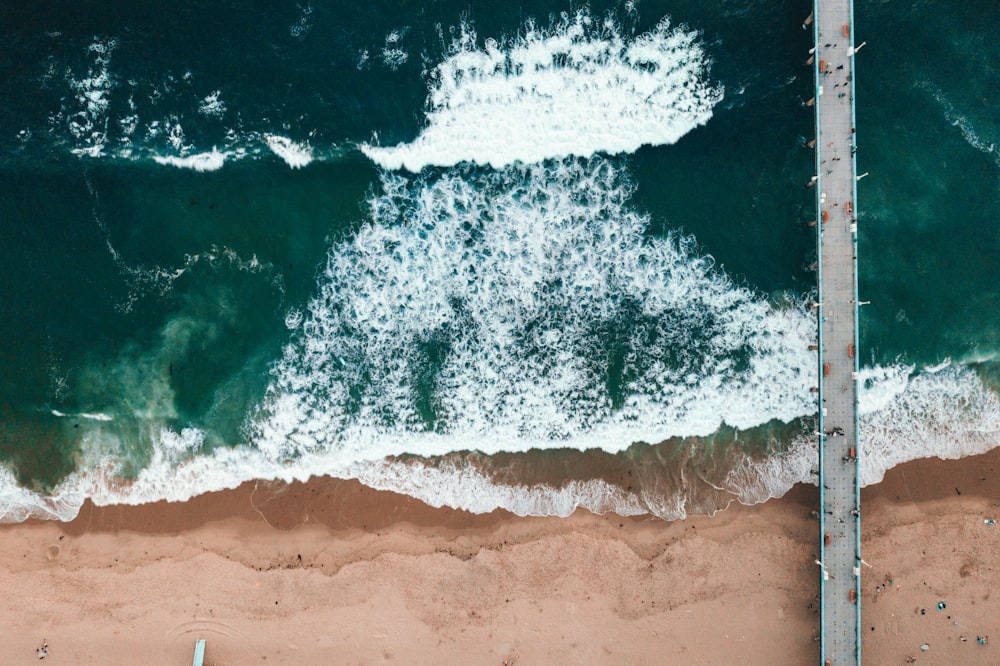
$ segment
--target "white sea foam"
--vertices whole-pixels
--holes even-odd
[[[72,77],[69,84],[77,93],[77,101],[91,119],[95,119],[101,116],[107,111],[109,104],[109,94],[114,85],[108,69],[113,51],[117,43],[113,40],[97,41],[89,46],[89,51],[94,54],[93,63],[85,75],[79,78]]]
[[[304,116],[293,122],[280,120],[272,125],[282,129],[270,132],[263,129],[273,124],[271,118],[249,118],[244,112],[230,113],[221,90],[195,95],[195,75],[186,71],[179,77],[169,73],[152,77],[123,79],[112,71],[112,57],[117,47],[114,39],[95,40],[87,50],[89,62],[85,70],[77,66],[62,68],[53,58],[40,82],[45,87],[66,86],[59,109],[49,113],[47,137],[62,145],[72,154],[82,158],[114,158],[130,160],[151,160],[159,164],[205,172],[218,170],[226,163],[247,157],[256,158],[276,154],[292,168],[300,168],[316,160],[336,160],[345,152],[332,142],[319,149],[308,143],[320,134],[319,130],[301,126]],[[25,128],[16,135],[23,144],[34,137],[31,128]],[[282,134],[294,128],[308,140],[294,141]],[[206,118],[233,121],[224,126],[205,122]],[[303,8],[303,17],[311,17],[312,7]],[[402,31],[386,38],[400,40]]]
[[[297,143],[286,137],[273,134],[266,134],[264,138],[269,148],[293,169],[301,168],[307,165],[313,161],[313,149],[306,143]]]
[[[782,496],[797,483],[818,483],[818,444],[815,437],[803,435],[790,442],[785,451],[761,458],[744,455],[736,461],[724,481],[720,484],[720,488],[729,491],[740,503],[751,505],[763,502],[769,499]]]
[[[996,163],[1000,163],[1000,154],[996,143],[991,141],[984,140],[977,132],[971,121],[965,116],[956,111],[949,106],[946,112],[946,118],[951,125],[958,128],[967,144],[979,151],[987,155],[991,155]]]
[[[451,465],[431,467],[416,463],[388,462],[360,465],[350,470],[353,477],[374,488],[406,494],[417,498],[434,507],[444,506],[466,510],[475,513],[487,513],[499,508],[520,516],[568,516],[581,507],[597,514],[612,512],[625,516],[649,513],[648,507],[634,494],[601,480],[572,481],[558,488],[540,484],[528,486],[511,486],[494,482],[474,468]]]
[[[118,119],[118,124],[122,135],[120,141],[123,143],[130,143],[130,137],[133,135],[139,124],[139,116],[135,114],[132,114]]]
[[[865,409],[864,397],[861,403],[861,483],[866,486],[881,481],[886,471],[903,462],[918,458],[935,456],[944,459],[954,459],[986,452],[1000,445],[1000,397],[985,386],[973,370],[962,366],[952,366],[931,374],[910,375],[904,391],[896,392],[891,401],[883,402],[878,410]]]
[[[98,421],[112,421],[113,417],[107,414],[101,413],[90,413],[82,412],[78,415],[82,418]]]
[[[61,100],[59,108],[48,115],[48,135],[78,157],[98,158],[151,159],[158,163],[202,171],[217,170],[228,159],[234,159],[261,152],[259,131],[243,129],[243,119],[237,118],[236,127],[229,127],[212,142],[224,148],[211,147],[204,138],[192,139],[183,127],[194,115],[223,120],[228,110],[220,90],[213,91],[192,103],[194,75],[189,71],[178,77],[169,73],[153,79],[123,79],[112,70],[112,59],[118,44],[114,38],[98,38],[86,48],[88,62],[85,69],[75,65],[60,68],[58,60],[52,57],[40,82],[44,87],[64,85],[66,93]],[[306,157],[307,149],[301,149],[297,164]],[[199,118],[192,125],[204,127],[204,118]],[[23,137],[27,139],[31,134],[25,130]]]
[[[101,157],[108,142],[108,111],[111,99],[111,93],[118,83],[109,69],[113,53],[117,45],[115,39],[97,39],[87,47],[90,63],[86,72],[78,73],[67,69],[66,81],[73,97],[64,99],[59,113],[49,116],[52,129],[64,124],[75,144],[70,150],[72,154],[82,157]]]
[[[745,429],[775,419],[786,421],[812,412],[814,401],[807,390],[814,380],[816,358],[807,348],[814,335],[814,322],[800,303],[777,307],[726,278],[686,237],[645,238],[647,218],[628,209],[629,183],[606,159],[597,158],[468,177],[454,174],[414,181],[390,175],[383,180],[384,194],[371,199],[371,222],[331,252],[319,291],[294,343],[287,347],[260,418],[252,427],[254,443],[276,457],[337,450],[349,462],[405,453],[440,455],[474,443],[486,453],[562,447],[619,451],[636,441],[656,442],[670,436],[709,435],[723,422]],[[613,365],[619,366],[621,404],[614,404],[606,384]],[[424,402],[434,403],[435,423],[427,424]],[[428,370],[430,353],[437,353],[436,370]]]
[[[20,486],[14,474],[7,468],[0,464],[0,523],[21,522],[30,518],[67,521],[76,516],[86,497],[85,492],[72,480],[63,483],[52,493],[45,495]]]
[[[938,86],[929,82],[920,82],[918,86],[928,91],[942,107],[946,121],[952,126],[958,129],[967,144],[985,155],[990,156],[995,164],[1000,168],[1000,136],[990,131],[990,123],[981,123],[988,137],[983,138],[968,114],[961,112]]]
[[[934,373],[915,374],[912,366],[897,365],[862,369],[859,408],[860,451],[859,456],[861,486],[879,483],[889,469],[904,462],[929,457],[953,459],[984,453],[1000,446],[1000,397],[983,384],[976,373],[969,367],[955,365],[939,368]],[[816,438],[804,434],[791,444],[786,452],[763,460],[746,459],[744,463],[735,467],[724,485],[738,494],[741,502],[750,504],[781,496],[797,482],[817,483],[816,469],[818,452]]]
[[[300,14],[297,22],[289,27],[290,36],[300,39],[304,39],[311,29],[312,25],[314,9],[311,4],[307,2],[305,6],[297,5]]]
[[[934,374],[941,371],[950,366],[952,362],[950,358],[947,358],[939,363],[933,366],[925,366],[922,372],[930,374]]]
[[[649,511],[636,496],[600,480],[573,481],[560,488],[538,485],[528,487],[497,484],[473,469],[455,466],[433,467],[389,461],[367,461],[350,464],[338,463],[325,454],[310,454],[294,460],[274,460],[259,450],[245,447],[217,449],[208,454],[199,455],[205,436],[199,429],[188,428],[179,433],[163,428],[156,442],[150,463],[130,482],[120,481],[120,469],[111,457],[100,459],[88,469],[74,473],[47,496],[19,487],[10,471],[0,466],[0,522],[18,522],[31,518],[72,520],[87,497],[98,506],[140,504],[157,501],[184,501],[203,493],[233,488],[250,479],[305,481],[318,473],[345,479],[357,479],[374,488],[409,494],[435,507],[447,506],[484,514],[500,507],[518,515],[567,516],[580,507],[598,513],[612,511],[621,515],[639,515]]]
[[[285,325],[289,330],[293,330],[297,329],[304,319],[304,315],[302,311],[296,308],[293,308],[288,310],[285,317]]]
[[[87,157],[96,158],[104,156],[105,152],[104,151],[105,146],[103,142],[103,136],[94,135],[92,138],[94,142],[89,145],[81,147],[73,148],[70,152],[78,157]]]
[[[414,141],[393,147],[361,146],[366,155],[384,168],[417,172],[427,165],[448,166],[466,161],[499,167],[517,162],[528,163],[568,156],[587,156],[600,151],[611,154],[636,151],[640,146],[671,144],[711,118],[713,106],[722,99],[722,89],[706,82],[707,58],[695,32],[671,27],[666,19],[651,31],[629,40],[611,20],[597,21],[583,10],[545,31],[529,21],[518,38],[499,42],[489,38],[481,47],[471,26],[463,25],[445,60],[432,70],[426,125]]]
[[[894,403],[908,388],[910,375],[914,372],[914,366],[899,364],[889,366],[881,366],[862,368],[858,375],[859,387],[859,415],[862,416],[884,410]]]
[[[71,520],[87,497],[98,505],[138,504],[162,500],[183,501],[202,493],[232,488],[254,478],[302,482],[315,475],[358,480],[375,488],[408,494],[434,506],[448,506],[484,514],[499,507],[520,515],[568,515],[578,508],[629,515],[647,513],[671,520],[687,516],[687,499],[680,491],[666,498],[647,492],[637,495],[600,480],[573,481],[557,488],[544,485],[519,486],[496,482],[471,467],[448,464],[429,466],[418,461],[350,460],[338,449],[319,450],[292,457],[251,447],[221,448],[203,453],[204,433],[191,427],[176,433],[163,427],[155,440],[151,463],[131,482],[121,481],[116,460],[106,454],[118,445],[85,440],[82,467],[47,495],[19,487],[12,473],[0,465],[0,522],[16,522],[31,518]],[[947,459],[983,453],[1000,445],[1000,401],[968,367],[952,367],[935,374],[912,376],[903,392],[893,392],[894,398],[862,416],[862,485],[877,483],[888,469],[907,460],[935,456]],[[782,453],[763,459],[744,457],[717,487],[747,505],[782,495],[797,482],[816,482],[816,439],[803,434]],[[872,370],[872,376],[894,379],[907,369]]]
[[[188,152],[189,147],[185,146],[185,134],[182,126],[176,116],[172,116],[170,120],[166,125],[166,135],[172,147],[179,152]],[[217,151],[213,146],[212,154]]]
[[[357,57],[356,68],[360,71],[364,70],[369,66],[370,62],[370,57],[368,49],[362,49],[358,51]]]
[[[221,99],[221,91],[217,90],[208,95],[200,102],[198,111],[203,115],[220,119],[225,115],[227,108],[225,104]]]
[[[382,50],[382,60],[384,65],[394,72],[409,60],[409,53],[402,46],[402,40],[409,28],[402,28],[404,29],[391,31],[385,38],[385,44]]]
[[[74,415],[61,412],[54,409],[49,412],[55,416],[63,418],[75,417],[97,421],[103,421],[107,422],[113,420],[113,417],[104,413],[90,413],[82,412]]]
[[[158,164],[190,169],[201,172],[215,171],[223,167],[227,157],[227,153],[221,152],[214,148],[209,152],[180,156],[167,156],[157,155],[153,156],[153,160]]]

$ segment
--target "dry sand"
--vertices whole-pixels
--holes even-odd
[[[670,523],[580,512],[567,519],[523,519],[501,512],[481,516],[425,506],[416,500],[322,478],[306,484],[257,483],[183,503],[97,509],[88,504],[72,524],[34,522],[0,527],[0,664],[37,663],[36,648],[48,640],[47,664],[190,664],[195,638],[207,638],[206,664],[504,664],[794,664],[817,663],[818,525],[809,515],[817,500],[816,488],[797,487],[785,497],[756,507],[735,506],[714,516]],[[1000,633],[1000,481],[1000,451],[959,461],[920,460],[893,469],[882,484],[865,491],[862,508],[864,558],[873,566],[863,571],[864,662],[899,665],[914,656],[920,664],[1000,664],[996,644],[979,645],[975,637]]]

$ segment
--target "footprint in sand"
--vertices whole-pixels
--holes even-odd
[[[61,552],[61,548],[57,545],[51,545],[46,550],[46,556],[49,561],[56,561],[59,559]]]

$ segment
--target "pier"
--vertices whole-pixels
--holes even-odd
[[[818,261],[818,350],[820,525],[819,565],[821,580],[821,662],[829,666],[861,663],[861,575],[860,512],[858,400],[858,305],[857,182],[861,177],[856,170],[855,71],[855,42],[852,0],[813,0],[813,13],[805,25],[812,28],[815,47],[810,59],[815,73],[815,95],[811,103],[816,115],[815,174],[809,185],[815,190]]]

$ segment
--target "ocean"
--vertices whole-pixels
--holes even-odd
[[[812,171],[810,33],[801,26],[812,5],[778,0],[475,3],[463,2],[275,3],[180,0],[169,7],[111,1],[0,3],[0,522],[73,518],[86,498],[100,505],[182,500],[256,479],[303,480],[324,474],[478,513],[503,508],[520,515],[567,515],[578,508],[673,519],[780,496],[798,482],[816,482],[816,319],[808,304],[815,295]],[[865,485],[907,459],[974,455],[1000,446],[1000,229],[993,219],[1000,208],[1000,6],[990,0],[941,3],[870,1],[856,2],[858,167],[861,298],[861,466]]]

